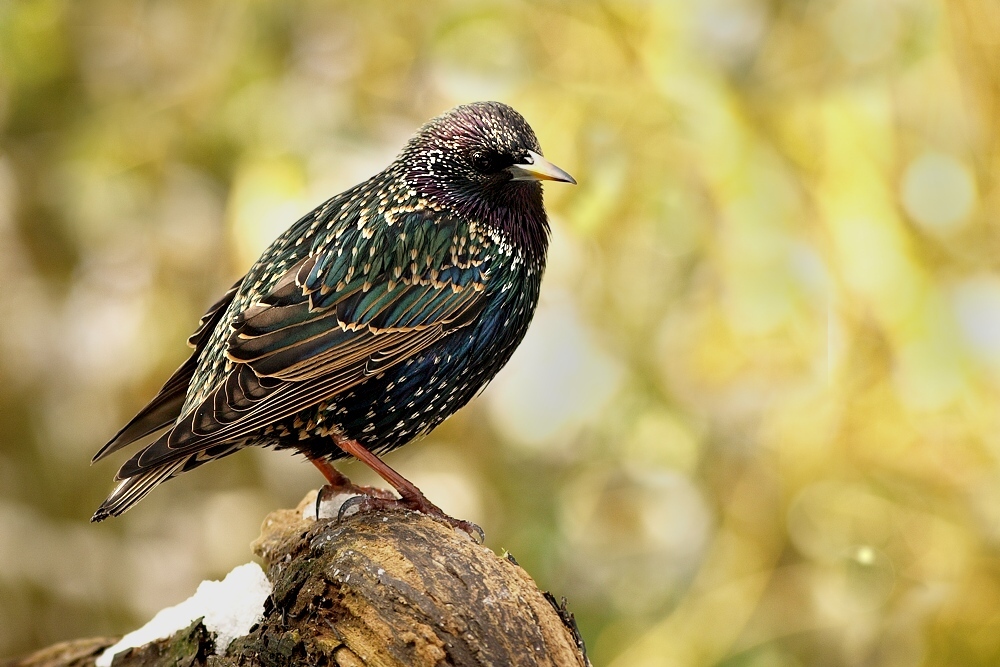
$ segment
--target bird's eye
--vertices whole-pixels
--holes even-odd
[[[478,152],[472,155],[472,163],[475,169],[482,173],[493,173],[498,171],[503,168],[503,156],[497,153],[491,152]]]

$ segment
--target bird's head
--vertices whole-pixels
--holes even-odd
[[[510,106],[497,102],[478,102],[457,107],[427,122],[410,141],[400,157],[408,180],[422,196],[429,197],[462,214],[469,215],[518,235],[524,226],[535,224],[547,230],[539,182],[545,179],[576,184],[573,177],[544,158],[536,136],[524,118]]]

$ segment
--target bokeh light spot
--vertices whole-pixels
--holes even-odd
[[[970,170],[961,162],[952,156],[934,153],[926,153],[912,162],[904,173],[902,184],[902,202],[907,213],[915,222],[928,231],[940,233],[948,233],[960,228],[973,211],[977,198],[976,186]]]
[[[539,310],[523,343],[514,357],[489,390],[490,407],[494,425],[515,442],[528,447],[539,447],[551,443],[558,435],[568,435],[574,428],[595,419],[616,391],[622,378],[622,370],[619,363],[596,344],[587,326],[565,299],[553,299],[554,305]]]
[[[994,276],[981,276],[966,280],[955,287],[951,296],[954,312],[962,334],[972,353],[979,359],[986,362],[993,368],[1000,369],[1000,279]]]
[[[271,242],[289,227],[290,223],[309,210],[309,205],[301,201],[305,186],[304,174],[301,169],[292,159],[254,159],[242,166],[235,176],[229,208],[229,214],[240,266],[250,266]]]

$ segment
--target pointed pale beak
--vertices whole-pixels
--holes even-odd
[[[507,169],[512,175],[513,181],[524,180],[538,181],[549,180],[577,184],[576,180],[572,176],[537,153],[529,150],[523,162],[511,166]]]

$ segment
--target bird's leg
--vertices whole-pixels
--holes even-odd
[[[315,516],[319,518],[320,506],[325,498],[332,498],[342,494],[357,495],[368,497],[392,500],[393,496],[385,490],[357,485],[335,468],[331,462],[324,458],[319,458],[306,454],[306,456],[323,475],[328,483],[321,488],[317,494]]]
[[[405,503],[413,509],[428,514],[443,514],[442,510],[429,501],[419,489],[362,445],[355,440],[345,439],[335,439],[337,446],[347,453],[365,463],[397,491]]]
[[[486,537],[480,527],[470,522],[453,518],[428,500],[418,488],[357,441],[349,439],[334,438],[335,444],[344,451],[366,464],[395,489],[401,495],[399,500],[387,501],[383,498],[371,498],[363,501],[367,507],[375,507],[398,503],[408,508],[422,513],[465,531],[481,544]]]
[[[333,491],[344,492],[349,492],[356,486],[346,476],[341,473],[325,458],[315,458],[307,454],[306,455],[309,460],[323,475],[327,480],[329,489]]]

